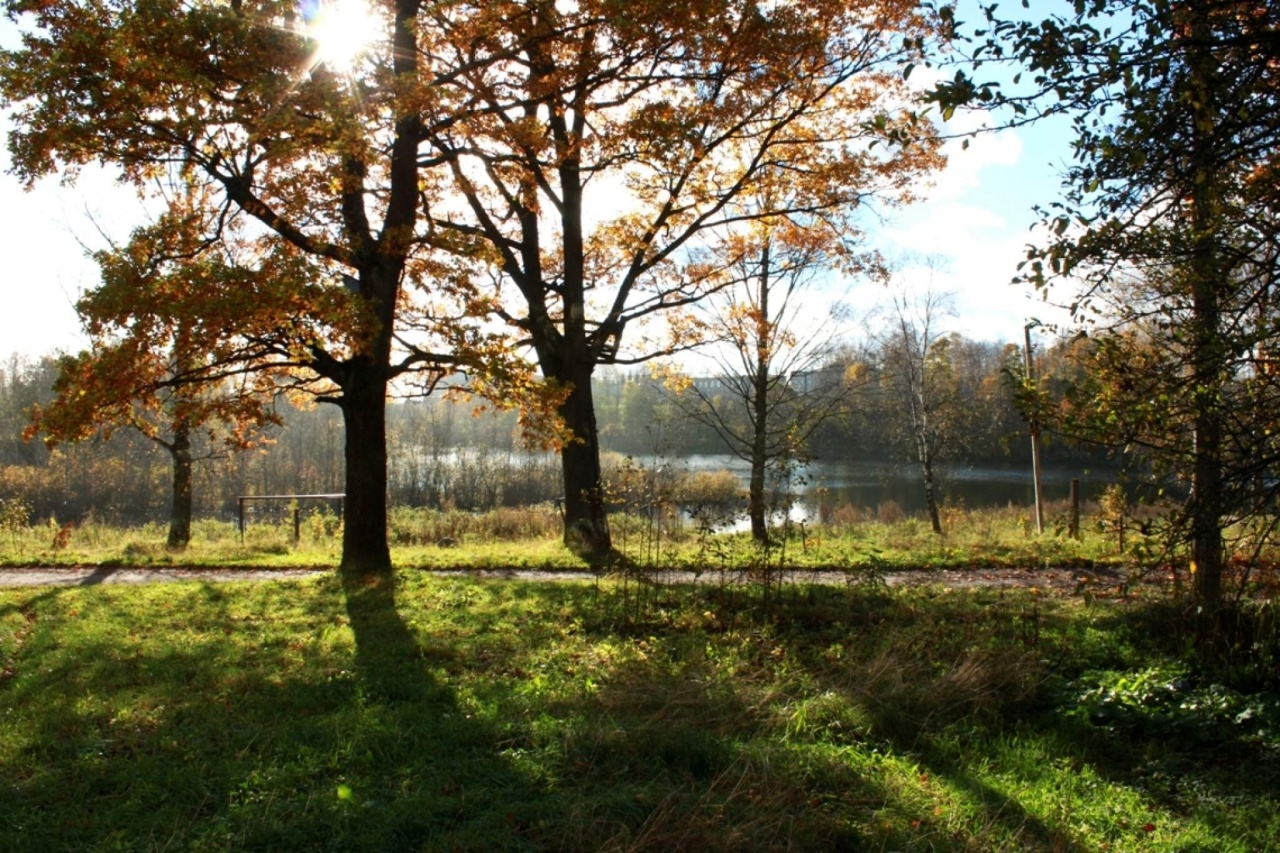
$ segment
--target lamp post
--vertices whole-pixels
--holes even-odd
[[[1037,534],[1043,534],[1044,530],[1043,504],[1042,497],[1040,463],[1039,425],[1034,415],[1029,418],[1029,429],[1031,437],[1032,457],[1032,467],[1036,524]],[[1025,369],[1028,386],[1034,387],[1035,379],[1031,334],[1032,329],[1041,325],[1040,321],[1033,319],[1024,325],[1025,354]]]

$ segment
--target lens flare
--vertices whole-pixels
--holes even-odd
[[[367,50],[383,36],[382,24],[370,5],[364,0],[304,0],[301,9],[306,34],[315,44],[314,62],[338,73],[349,73]]]

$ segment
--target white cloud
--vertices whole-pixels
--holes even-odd
[[[885,254],[899,261],[898,281],[906,287],[928,287],[954,293],[956,312],[951,328],[973,338],[1003,341],[1018,341],[1024,322],[1033,317],[1049,322],[1065,322],[1066,313],[1045,303],[1031,287],[1011,283],[1034,235],[1027,226],[1036,220],[1030,209],[1055,190],[1056,179],[1047,164],[1028,163],[1019,133],[1009,130],[976,136],[967,150],[955,151],[924,201],[903,212],[880,233]],[[964,128],[980,126],[983,116],[969,116],[962,121],[959,116],[948,126]],[[947,145],[957,149],[960,143],[953,139]]]
[[[972,137],[948,139],[944,144],[944,152],[948,159],[946,168],[936,176],[933,185],[923,197],[930,202],[956,201],[981,185],[981,172],[991,166],[1014,166],[1023,159],[1023,143],[1015,131],[983,131]],[[968,133],[986,125],[985,114],[977,114],[962,120],[958,117],[944,125],[944,133],[953,134]]]
[[[76,350],[86,345],[73,305],[83,291],[98,281],[98,268],[87,256],[87,249],[102,248],[106,243],[102,230],[117,239],[126,237],[130,227],[139,220],[141,209],[132,192],[119,187],[106,171],[88,168],[74,185],[64,186],[51,179],[40,182],[32,192],[25,192],[18,180],[9,174],[0,175],[0,236],[5,264],[0,271],[0,295],[6,310],[0,313],[0,352],[38,356],[58,350]],[[0,155],[0,167],[7,172],[9,163],[7,155]]]

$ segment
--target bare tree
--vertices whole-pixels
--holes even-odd
[[[938,505],[937,463],[956,439],[960,399],[952,357],[952,338],[943,332],[941,320],[954,314],[951,294],[934,290],[930,285],[914,295],[902,288],[891,295],[891,302],[881,331],[874,336],[879,352],[881,378],[898,418],[896,433],[922,471],[926,504],[933,532],[943,533]]]
[[[766,483],[770,474],[790,462],[805,459],[809,435],[844,405],[859,374],[845,369],[834,357],[847,320],[847,312],[837,303],[824,312],[813,310],[817,276],[829,265],[828,244],[810,239],[800,240],[791,228],[755,235],[746,245],[738,244],[735,285],[718,293],[706,304],[706,326],[715,345],[709,352],[717,374],[709,381],[683,379],[674,385],[682,392],[673,396],[678,407],[687,417],[714,430],[731,453],[750,464],[748,508],[753,538],[760,543],[768,541]]]

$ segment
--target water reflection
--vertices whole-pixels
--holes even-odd
[[[891,500],[907,513],[924,512],[923,478],[917,466],[884,462],[849,463],[816,461],[797,468],[792,474],[789,491],[799,499],[792,518],[806,518],[815,511],[819,500],[830,506],[848,505],[856,508],[873,510]],[[939,483],[943,501],[971,508],[1012,505],[1031,506],[1034,501],[1034,489],[1030,467],[989,466],[956,466],[940,470]],[[1081,500],[1092,500],[1107,486],[1117,481],[1115,472],[1092,469],[1069,469],[1055,468],[1042,471],[1042,493],[1046,504],[1069,498],[1071,478],[1081,480]],[[750,465],[730,455],[699,455],[667,460],[668,464],[694,472],[701,471],[729,470],[738,475],[745,487]]]

